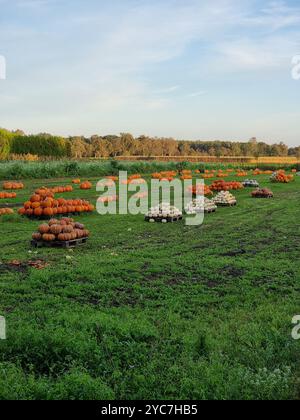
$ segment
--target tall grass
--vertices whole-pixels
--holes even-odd
[[[38,162],[19,162],[12,161],[0,162],[0,180],[24,179],[55,178],[70,176],[89,177],[101,177],[107,175],[114,175],[123,170],[131,174],[136,173],[146,174],[159,171],[187,169],[201,169],[199,170],[211,169],[242,168],[247,170],[256,168],[256,165],[250,164],[229,164],[213,163],[163,162],[153,161],[149,162],[143,161],[135,162],[110,160],[112,161],[96,161],[92,162],[82,161],[60,161]],[[284,167],[286,169],[300,169],[300,165],[259,164],[259,168],[265,170],[265,169],[276,170]]]

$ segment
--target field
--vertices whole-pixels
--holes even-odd
[[[72,251],[57,249],[32,249],[28,242],[39,223],[16,215],[1,217],[0,312],[7,320],[7,340],[0,341],[0,399],[300,399],[299,343],[291,338],[292,317],[299,313],[300,270],[299,261],[300,177],[290,184],[270,184],[267,174],[255,177],[262,185],[273,189],[276,198],[268,200],[251,199],[249,188],[235,193],[239,206],[232,208],[219,208],[216,214],[207,215],[202,226],[188,227],[182,222],[166,225],[145,223],[143,216],[100,216],[96,214],[77,217],[93,233],[86,246]],[[34,189],[43,185],[68,185],[72,178],[24,180],[25,187],[12,202],[25,202]],[[76,191],[63,196],[72,198],[83,197],[95,202],[98,194],[94,190]],[[40,271],[32,267],[27,262],[38,259],[46,264]],[[15,259],[22,264],[12,263]]]

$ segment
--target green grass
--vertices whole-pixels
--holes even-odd
[[[142,216],[100,216],[96,214],[78,217],[93,234],[86,247],[70,251],[55,249],[41,249],[36,252],[29,247],[29,239],[39,223],[15,216],[1,218],[0,314],[6,316],[8,331],[7,341],[0,341],[0,399],[270,399],[299,399],[299,342],[291,339],[292,317],[299,313],[300,270],[299,259],[300,178],[288,185],[269,184],[268,176],[257,177],[264,186],[271,187],[275,194],[274,200],[252,200],[249,189],[237,192],[238,208],[219,208],[217,214],[207,215],[203,226],[187,227],[183,222],[165,225],[145,223]],[[44,180],[25,181],[26,189],[18,194],[17,202],[26,200],[35,187],[47,184],[69,184],[70,178],[56,181]],[[23,267],[18,269],[9,267],[6,263],[15,260],[43,259],[50,265],[43,270]],[[95,201],[96,191],[75,191],[63,196],[72,198],[85,197]]]

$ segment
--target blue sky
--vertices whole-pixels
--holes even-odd
[[[170,136],[181,139],[224,140],[248,140],[252,135],[269,142],[284,141],[291,145],[300,145],[300,82],[291,78],[292,57],[300,53],[300,1],[214,0],[64,0],[0,0],[0,55],[5,56],[7,63],[7,80],[0,80],[0,126],[12,129],[20,128],[28,132],[48,132],[65,135],[86,135],[131,132],[135,135]]]

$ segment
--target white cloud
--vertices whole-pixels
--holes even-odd
[[[206,94],[206,92],[204,91],[198,91],[196,92],[191,93],[187,96],[191,98],[202,96]]]
[[[218,52],[222,57],[222,70],[229,70],[233,72],[248,71],[262,71],[277,70],[281,68],[289,67],[291,58],[297,50],[299,44],[296,39],[300,40],[299,34],[295,39],[291,39],[288,37],[274,36],[256,40],[250,39],[242,39],[235,41],[223,43],[217,46]]]

